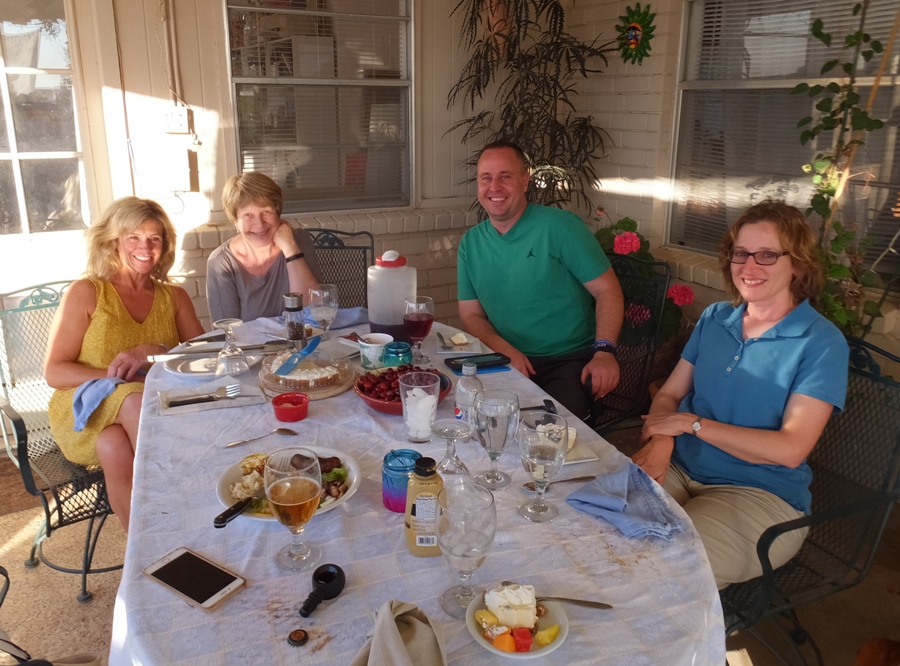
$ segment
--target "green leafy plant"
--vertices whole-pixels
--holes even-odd
[[[606,53],[615,50],[616,41],[584,43],[565,31],[565,12],[559,0],[461,0],[452,12],[463,14],[460,42],[470,54],[459,79],[448,94],[448,106],[460,101],[472,112],[478,101],[493,93],[493,105],[454,124],[448,132],[463,128],[462,142],[478,139],[486,143],[499,139],[509,140],[519,145],[531,158],[533,170],[528,199],[544,205],[560,206],[573,201],[588,208],[592,205],[586,193],[597,179],[594,164],[605,152],[604,131],[593,124],[593,118],[575,113],[576,80],[601,71],[590,63],[607,64]]]
[[[870,0],[865,0],[853,6],[853,16],[858,17],[857,29],[843,39],[837,57],[827,61],[821,68],[822,75],[834,72],[841,75],[840,81],[831,81],[825,85],[801,83],[792,90],[792,94],[806,94],[812,99],[819,98],[814,113],[798,121],[801,145],[805,145],[825,133],[833,133],[830,147],[817,152],[812,161],[802,168],[810,174],[815,188],[806,217],[819,216],[822,221],[820,232],[820,249],[826,272],[826,283],[818,303],[819,310],[847,334],[862,337],[868,333],[874,320],[882,315],[881,308],[889,286],[873,268],[866,268],[863,262],[866,251],[871,247],[871,239],[858,237],[857,225],[838,222],[839,202],[851,177],[854,157],[868,133],[882,129],[885,122],[871,116],[874,101],[890,52],[890,40],[887,48],[864,30]],[[865,107],[861,106],[862,99],[858,91],[858,62],[868,63],[880,54],[881,62]],[[815,19],[811,31],[813,36],[828,47],[832,47],[832,35],[826,32],[823,20]],[[883,295],[878,301],[867,298],[867,289],[880,289]]]

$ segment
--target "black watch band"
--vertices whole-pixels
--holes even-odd
[[[617,348],[616,344],[609,340],[601,340],[603,339],[594,341],[592,349],[595,353],[599,351],[612,354],[615,357],[617,354]]]

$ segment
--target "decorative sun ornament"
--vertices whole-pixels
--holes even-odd
[[[642,10],[641,4],[637,3],[634,8],[626,7],[626,16],[619,16],[619,23],[615,26],[618,33],[619,49],[625,62],[631,61],[641,65],[644,57],[648,56],[651,49],[650,44],[655,28],[653,24],[655,13],[650,13],[651,8],[649,4]]]

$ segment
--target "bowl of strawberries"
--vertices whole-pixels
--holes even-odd
[[[359,377],[355,385],[355,391],[366,404],[377,411],[388,414],[402,416],[402,405],[399,387],[399,377],[406,372],[429,372],[440,376],[440,386],[439,403],[451,392],[452,382],[447,376],[432,368],[424,368],[410,364],[398,366],[368,372]]]

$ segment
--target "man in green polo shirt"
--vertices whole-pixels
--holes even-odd
[[[604,396],[619,383],[619,369],[615,356],[615,345],[622,323],[624,306],[621,289],[604,253],[581,219],[571,212],[527,203],[526,194],[530,176],[524,152],[515,144],[500,141],[488,145],[481,151],[477,164],[478,199],[490,218],[467,231],[458,249],[458,288],[459,310],[465,329],[492,349],[510,357],[514,367],[534,381],[581,419],[588,418],[593,398]]]

